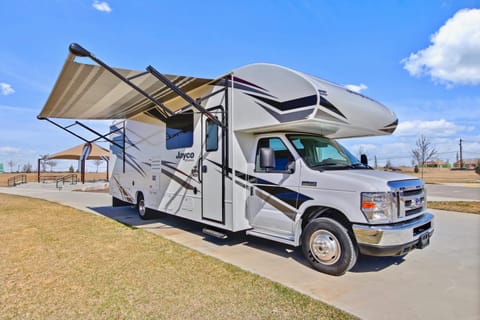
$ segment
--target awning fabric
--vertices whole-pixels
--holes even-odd
[[[131,87],[102,67],[95,65],[79,63],[74,61],[75,55],[69,54],[57,81],[46,103],[38,117],[43,118],[90,119],[126,119],[153,108],[155,104]],[[174,111],[179,105],[168,105],[169,101],[179,97],[151,74],[147,73],[131,80],[137,86]],[[165,75],[168,79],[185,92],[195,90],[207,84],[213,80],[207,79],[181,76]],[[139,75],[141,71],[113,68],[126,78]]]
[[[83,149],[86,144],[81,144],[76,146],[60,152],[50,155],[47,159],[63,159],[78,160],[81,158]],[[91,150],[89,155],[86,160],[102,160],[109,159],[109,150],[103,148],[91,142]]]

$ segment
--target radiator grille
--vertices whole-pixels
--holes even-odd
[[[413,217],[422,213],[426,208],[426,196],[423,182],[420,180],[414,179],[416,180],[410,180],[396,181],[388,182],[394,193],[394,204],[397,215],[397,220],[404,220],[409,219]]]

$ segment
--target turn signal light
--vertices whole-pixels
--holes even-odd
[[[375,203],[373,202],[362,202],[362,209],[375,209]]]

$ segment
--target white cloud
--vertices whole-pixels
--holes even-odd
[[[443,137],[452,136],[456,134],[460,131],[466,130],[465,127],[456,125],[455,123],[441,119],[439,120],[425,121],[417,120],[400,122],[394,134],[396,136],[417,136],[421,134],[430,137]]]
[[[10,84],[2,82],[0,82],[0,94],[5,95],[5,96],[8,95],[15,93],[15,91]]]
[[[0,112],[22,112],[39,113],[40,109],[29,108],[23,107],[19,107],[3,105],[0,105]]]
[[[367,87],[366,85],[362,83],[358,85],[351,84],[345,85],[346,88],[352,91],[359,93],[364,90],[368,89],[368,85]]]
[[[95,0],[92,5],[96,10],[104,12],[110,13],[112,10],[110,6],[107,2],[103,1],[104,2],[100,2],[97,0]]]
[[[431,45],[428,47],[415,53],[411,53],[409,57],[402,60],[405,69],[413,76],[430,75],[434,81],[451,86],[457,84],[470,84],[475,85],[480,83],[480,9],[464,9],[459,11],[442,26],[436,33],[431,36]]]
[[[11,155],[20,153],[21,150],[18,148],[7,146],[2,146],[4,147],[0,147],[0,155]]]

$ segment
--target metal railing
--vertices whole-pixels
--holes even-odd
[[[8,179],[8,187],[15,186],[22,184],[27,183],[27,175],[25,174],[18,174],[20,175],[16,175]]]
[[[56,188],[61,189],[65,183],[66,182],[70,182],[71,185],[76,184],[77,184],[78,180],[77,174],[69,174],[67,175],[66,175],[56,179]]]

